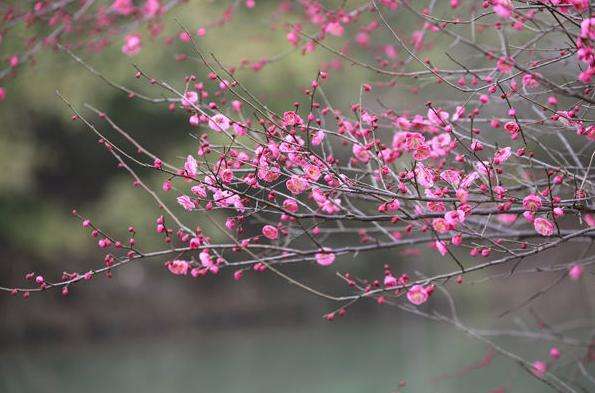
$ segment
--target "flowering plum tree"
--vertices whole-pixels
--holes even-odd
[[[104,265],[82,272],[65,272],[58,280],[35,272],[25,275],[31,286],[1,288],[25,296],[58,288],[65,296],[73,286],[149,258],[162,260],[168,273],[190,278],[230,274],[237,281],[265,271],[335,304],[324,316],[328,321],[343,316],[352,304],[369,300],[452,325],[493,348],[554,390],[568,392],[593,389],[594,377],[587,368],[595,358],[594,338],[578,339],[550,327],[521,332],[548,345],[549,357],[533,362],[503,348],[460,321],[451,294],[470,279],[475,283],[506,277],[520,285],[529,274],[555,276],[554,282],[527,299],[521,298],[511,313],[537,300],[565,279],[577,284],[588,280],[595,258],[591,246],[595,234],[592,196],[595,129],[591,107],[595,102],[592,80],[595,74],[595,20],[589,0],[458,0],[280,1],[272,20],[284,28],[289,48],[305,57],[315,51],[325,53],[325,61],[308,86],[283,113],[275,113],[237,75],[241,69],[256,71],[273,64],[270,58],[227,66],[214,54],[203,53],[200,43],[209,28],[232,22],[235,9],[259,7],[254,1],[233,1],[220,19],[193,32],[180,24],[178,39],[184,43],[188,53],[177,59],[198,58],[201,70],[183,77],[180,87],[135,65],[135,75],[157,94],[141,93],[113,82],[76,54],[84,48],[95,51],[119,36],[124,56],[135,56],[143,47],[138,24],[148,22],[151,34],[158,35],[165,13],[178,2],[117,0],[105,6],[88,1],[36,1],[33,11],[5,10],[4,31],[17,23],[46,23],[54,31],[28,41],[23,53],[9,58],[11,70],[24,63],[44,44],[55,47],[131,98],[167,107],[173,116],[186,118],[197,145],[176,163],[157,156],[100,110],[88,105],[85,112],[58,92],[76,120],[97,135],[101,145],[159,207],[163,214],[151,218],[164,243],[140,247],[135,240],[136,228],[130,227],[127,235],[107,233],[92,219],[72,211],[105,254]],[[375,251],[402,249],[414,256],[429,247],[435,266],[430,273],[403,270],[397,261],[383,261],[378,277],[359,277],[342,269],[342,260]],[[361,89],[348,108],[334,107],[332,96],[325,94],[325,83],[349,65],[374,72],[376,81],[361,81]],[[284,267],[297,264],[345,284],[340,294],[297,280]],[[552,343],[574,347],[566,365],[577,370],[574,380],[557,376],[558,359],[566,354]],[[144,167],[162,177],[162,189],[152,189],[140,174]],[[389,92],[397,90],[417,97],[409,102],[391,102]],[[435,296],[443,296],[450,306],[446,312],[428,308]],[[415,31],[403,30],[394,21],[403,14],[415,22]],[[195,224],[204,219],[218,233],[207,233]],[[556,249],[565,250],[564,259],[547,257]],[[114,135],[124,138],[125,143],[113,143]]]

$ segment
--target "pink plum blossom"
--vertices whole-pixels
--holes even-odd
[[[286,111],[288,112],[284,112],[282,124],[286,127],[298,126],[303,124],[303,120],[302,119],[296,112],[292,111]]]
[[[560,350],[556,347],[552,347],[549,352],[550,357],[554,360],[558,360],[559,359],[561,355]]]
[[[189,267],[189,263],[187,261],[181,260],[174,260],[167,263],[167,267],[169,271],[173,274],[178,275],[186,275],[188,272]]]
[[[523,199],[523,207],[528,211],[534,212],[540,209],[542,205],[542,203],[541,199],[538,195],[534,194],[530,194]]]
[[[124,44],[122,47],[122,52],[128,56],[132,56],[137,55],[140,51],[142,47],[141,42],[141,36],[137,34],[132,34],[124,36]]]
[[[505,162],[511,155],[511,147],[504,147],[506,148],[498,149],[494,156],[494,164],[500,165],[501,164]]]
[[[161,12],[162,8],[160,2],[160,0],[146,0],[146,1],[142,9],[143,14],[148,18],[152,18],[156,16]]]
[[[182,195],[177,198],[177,202],[187,211],[191,211],[195,208],[195,204],[194,203],[190,197],[186,195]]]
[[[309,185],[308,181],[302,177],[298,176],[292,176],[291,178],[286,181],[286,186],[291,193],[295,195],[299,195],[307,189]]]
[[[133,0],[115,0],[112,4],[111,8],[117,13],[121,15],[127,16],[133,13],[135,8],[134,7]]]
[[[188,177],[196,178],[197,174],[198,165],[196,160],[192,155],[188,155],[184,165],[184,168]]]
[[[198,96],[197,92],[193,91],[186,91],[181,101],[182,107],[183,105],[186,109],[187,108],[191,107],[198,102]]]
[[[573,264],[570,268],[568,273],[570,278],[575,281],[580,279],[583,274],[584,270],[583,266],[578,264]]]
[[[265,225],[262,229],[262,234],[267,238],[271,240],[276,240],[278,237],[278,229],[275,227],[271,225]]]
[[[415,305],[420,305],[424,303],[428,300],[429,296],[427,291],[422,285],[416,284],[409,289],[407,293],[407,297],[410,302]]]
[[[359,144],[354,144],[352,149],[353,153],[357,160],[361,162],[366,163],[370,160],[370,154],[366,148]]]
[[[539,218],[535,218],[534,223],[533,221],[534,225],[536,231],[543,236],[552,236],[554,233],[554,229],[555,227],[553,223],[547,219],[540,217]]]
[[[325,28],[325,32],[335,36],[342,36],[344,32],[344,29],[339,22],[332,22],[328,24],[327,24]]]
[[[595,18],[591,18],[585,19],[581,22],[580,35],[583,38],[589,39],[590,40],[595,41]]]
[[[512,11],[513,7],[512,2],[511,0],[494,0],[493,3],[493,9],[496,14],[501,17],[505,19],[509,19],[512,15]]]
[[[445,242],[440,240],[436,240],[434,244],[439,253],[443,256],[445,256],[448,252],[447,246],[446,246]]]
[[[546,363],[542,361],[536,361],[532,363],[531,370],[534,375],[539,378],[543,378],[544,377],[546,373],[548,368]]]
[[[315,258],[317,263],[320,265],[324,266],[328,266],[332,264],[335,260],[335,254],[331,252],[323,251],[325,252],[320,252],[315,254]]]
[[[228,130],[230,126],[230,121],[227,117],[222,114],[219,113],[214,115],[210,118],[208,123],[210,128],[214,131],[217,132],[222,132]]]

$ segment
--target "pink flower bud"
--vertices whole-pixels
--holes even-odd
[[[265,225],[262,229],[262,234],[267,238],[271,240],[276,240],[278,237],[278,229],[275,227],[271,225]]]
[[[558,360],[560,358],[561,354],[558,348],[556,347],[552,347],[549,352],[550,357],[554,360]]]
[[[582,265],[575,264],[570,267],[570,268],[568,273],[570,278],[570,279],[575,281],[580,279],[584,272],[584,269]]]

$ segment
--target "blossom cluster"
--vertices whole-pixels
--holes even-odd
[[[588,1],[556,0],[523,3],[506,0],[428,2],[420,5],[398,0],[364,1],[331,9],[318,0],[282,1],[276,14],[293,17],[283,32],[293,55],[307,56],[321,50],[329,55],[294,103],[277,114],[243,86],[240,70],[258,71],[270,63],[266,60],[245,60],[233,67],[206,56],[195,41],[207,39],[205,26],[179,32],[179,43],[202,62],[200,72],[185,75],[178,87],[137,67],[135,76],[167,98],[149,101],[168,106],[174,116],[183,117],[197,144],[174,163],[149,151],[99,110],[94,112],[111,127],[111,132],[123,134],[131,145],[117,145],[64,97],[75,118],[100,137],[100,143],[165,212],[154,220],[155,230],[169,247],[155,251],[142,251],[133,236],[119,241],[76,213],[107,254],[104,267],[85,273],[67,273],[59,282],[49,282],[33,273],[26,276],[37,284],[33,289],[10,289],[14,294],[72,285],[135,260],[152,257],[165,258],[164,266],[172,275],[197,277],[229,273],[238,281],[252,273],[269,272],[320,297],[340,303],[338,309],[324,315],[329,321],[344,315],[350,305],[369,298],[380,304],[396,304],[408,311],[461,326],[456,315],[446,319],[426,311],[432,297],[450,290],[450,279],[462,286],[467,276],[483,274],[486,280],[499,278],[502,268],[523,269],[524,273],[559,272],[573,282],[583,280],[594,261],[589,247],[595,233],[592,203],[595,127],[592,120],[595,23]],[[373,72],[372,81],[362,81],[359,95],[345,108],[335,107],[325,92],[328,81],[349,65]],[[383,261],[377,277],[361,277],[342,269],[343,260],[385,250],[397,250],[419,263],[421,269],[409,269],[397,260]],[[298,281],[284,271],[286,264],[300,264],[337,278],[346,285],[344,294],[334,294]],[[150,19],[160,15],[160,1],[148,1],[140,8],[131,1],[116,0],[110,9],[122,17],[139,13]],[[143,50],[140,34],[125,34],[122,52],[131,57]],[[152,190],[136,172],[136,166],[149,168],[162,179],[161,190]],[[522,363],[537,378],[552,378],[547,362]],[[564,246],[569,252],[568,260],[551,262],[540,255]],[[418,29],[401,33],[393,20],[412,17]],[[427,52],[441,39],[448,41],[448,49],[440,59]],[[207,234],[196,224],[208,220],[217,231]],[[535,254],[540,258],[538,267],[524,266]],[[550,349],[552,363],[560,357],[559,349]],[[221,18],[226,23],[232,21],[232,7]],[[430,264],[437,266],[431,274],[419,271]],[[259,6],[253,1],[245,1],[248,11]],[[131,99],[147,97],[124,90]],[[564,387],[565,383],[553,378],[553,384]],[[586,244],[584,253],[573,252]]]

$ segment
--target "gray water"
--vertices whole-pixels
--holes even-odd
[[[124,393],[207,392],[212,393],[307,393],[324,392],[333,393],[450,392],[465,393],[490,392],[499,387],[504,387],[506,392],[545,392],[549,387],[536,381],[508,359],[498,356],[486,367],[473,370],[461,371],[466,367],[478,362],[485,356],[487,348],[482,344],[449,327],[426,321],[399,323],[373,320],[367,324],[347,319],[331,323],[324,321],[303,326],[287,327],[238,328],[221,331],[194,332],[172,335],[110,340],[94,343],[44,345],[40,347],[14,348],[0,353],[0,393],[30,392],[91,393],[119,392]],[[403,378],[408,385],[399,391],[399,383]]]

